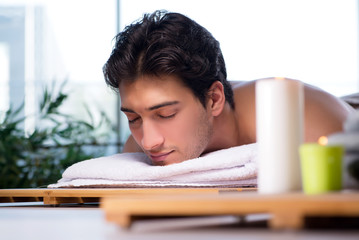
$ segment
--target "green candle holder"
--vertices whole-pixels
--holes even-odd
[[[300,148],[301,166],[303,191],[307,194],[319,194],[328,192],[333,191],[338,191],[342,189],[342,167],[344,148],[339,145],[331,145],[325,146],[312,143],[314,144],[302,144]]]

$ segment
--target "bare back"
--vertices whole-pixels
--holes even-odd
[[[330,94],[319,89],[306,84],[304,87],[304,96],[305,100],[304,105],[305,117],[304,121],[305,129],[305,142],[316,142],[320,136],[327,135],[335,132],[342,131],[343,122],[344,122],[350,112],[354,111],[354,109],[341,100]],[[240,144],[247,144],[256,142],[255,89],[255,81],[251,81],[249,82],[233,82],[234,97],[236,106],[236,112],[238,127],[240,130],[239,134]]]

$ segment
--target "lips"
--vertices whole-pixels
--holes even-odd
[[[159,162],[164,162],[167,158],[173,151],[169,151],[171,152],[161,153],[149,153],[150,157],[154,163]]]

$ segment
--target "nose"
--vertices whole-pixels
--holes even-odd
[[[141,142],[142,146],[145,150],[151,150],[155,149],[159,147],[163,144],[164,140],[164,137],[156,126],[157,125],[153,124],[149,121],[145,122],[145,120],[142,125],[142,129],[143,133]]]

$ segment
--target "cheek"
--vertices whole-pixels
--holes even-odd
[[[192,112],[189,114],[183,114],[177,118],[169,124],[165,126],[164,126],[167,137],[168,135],[168,140],[180,139],[181,142],[186,143],[190,142],[190,141],[194,136],[198,129],[200,124],[203,124],[201,120],[200,114],[197,112],[192,113]]]
[[[142,136],[143,138],[142,134],[143,136],[142,132],[142,128],[138,127],[130,127],[131,134],[137,143],[137,144],[141,146],[140,144],[141,142]]]

